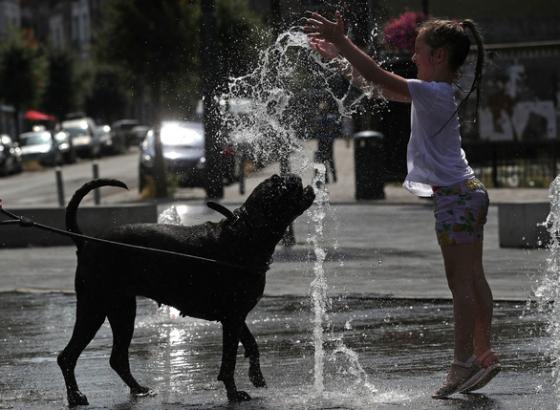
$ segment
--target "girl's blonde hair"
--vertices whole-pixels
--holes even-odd
[[[476,98],[477,107],[478,107],[479,97],[479,86],[482,76],[482,70],[484,62],[484,49],[482,37],[477,26],[472,20],[468,19],[461,21],[438,19],[430,19],[421,24],[418,30],[419,35],[422,34],[423,38],[427,45],[433,49],[445,47],[448,52],[448,63],[449,67],[453,72],[457,72],[464,63],[470,51],[471,43],[467,30],[470,31],[477,45],[477,57],[473,82],[469,91],[464,100],[465,101],[475,89],[477,91]]]

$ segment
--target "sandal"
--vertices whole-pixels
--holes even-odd
[[[488,350],[479,357],[476,362],[480,370],[462,385],[459,388],[460,393],[468,393],[480,389],[490,382],[501,370],[501,366],[497,357],[494,351]]]
[[[446,380],[441,387],[432,394],[432,398],[437,399],[443,399],[459,391],[460,388],[476,374],[481,370],[476,361],[476,356],[471,356],[465,363],[455,360],[454,360],[448,373]]]

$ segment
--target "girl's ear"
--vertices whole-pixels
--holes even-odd
[[[439,63],[447,63],[448,59],[448,49],[445,47],[441,47],[434,49],[432,52],[432,57],[434,62]]]

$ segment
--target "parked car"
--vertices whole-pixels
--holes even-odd
[[[130,131],[131,139],[131,144],[138,146],[144,139],[148,131],[149,131],[150,127],[143,125],[138,125],[133,127]]]
[[[115,138],[117,138],[122,141],[127,148],[131,146],[140,144],[143,141],[138,139],[138,134],[134,133],[133,130],[136,127],[140,125],[138,121],[134,119],[122,119],[115,122],[111,125]]]
[[[58,149],[62,154],[64,162],[70,164],[75,163],[77,159],[77,155],[71,136],[68,132],[63,130],[62,130],[52,132],[55,141],[58,146]]]
[[[101,151],[101,145],[100,136],[95,132],[96,126],[95,122],[90,117],[83,117],[75,119],[63,121],[61,125],[63,131],[69,133],[74,148],[78,156],[85,157],[94,158],[99,156]]]
[[[206,166],[204,130],[202,122],[178,121],[162,122],[160,130],[160,136],[164,160],[167,171],[176,176],[179,186],[204,187],[206,180]],[[148,177],[154,177],[155,135],[154,129],[150,129],[146,135],[141,145],[139,164],[139,188],[141,192],[146,185]],[[234,179],[233,175],[238,173],[240,167],[235,168],[234,151],[228,144],[222,151],[222,158],[225,168],[224,182],[227,183]]]
[[[13,141],[9,135],[4,134],[0,136],[0,175],[4,176],[7,175],[22,172],[22,166],[21,149],[17,143]]]
[[[100,146],[100,152],[103,154],[116,154],[124,152],[124,146],[117,141],[114,137],[113,133],[110,126],[105,124],[106,125],[97,126],[94,130],[95,137],[99,140]]]
[[[41,165],[50,166],[59,165],[63,163],[65,159],[65,154],[69,153],[69,139],[66,133],[60,132],[55,134],[47,129],[40,131],[33,131],[20,134],[20,142],[23,161],[38,161]]]

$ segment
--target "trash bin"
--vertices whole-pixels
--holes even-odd
[[[380,199],[385,199],[384,186],[384,171],[383,134],[379,132],[370,130],[365,130],[354,134],[353,138],[354,144],[355,180],[355,197],[357,200]]]

